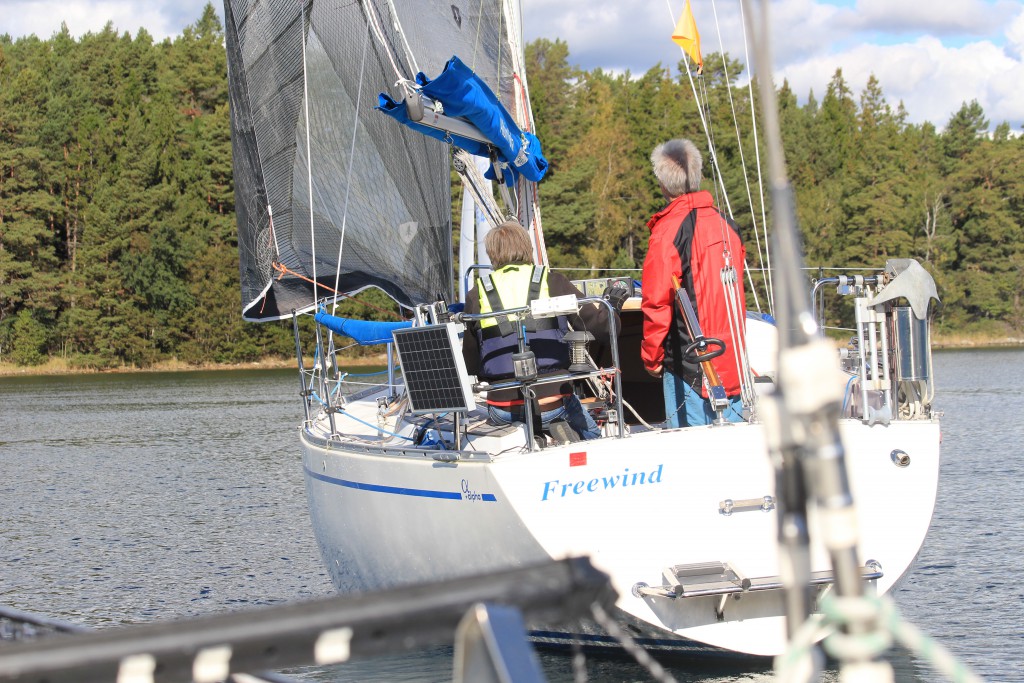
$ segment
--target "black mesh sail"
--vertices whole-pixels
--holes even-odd
[[[324,287],[316,288],[320,297],[377,285],[404,306],[435,300],[439,292],[451,298],[450,151],[446,143],[411,132],[375,109],[380,91],[402,97],[396,83],[420,72],[433,76],[456,54],[514,111],[517,88],[506,33],[511,20],[500,2],[466,3],[425,0],[224,0],[243,314],[249,320],[275,319],[314,305],[313,277]]]

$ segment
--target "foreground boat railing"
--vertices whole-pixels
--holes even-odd
[[[517,672],[516,683],[544,680],[526,639],[524,622],[564,623],[590,616],[595,609],[612,609],[616,596],[606,574],[594,568],[588,558],[573,558],[517,569],[395,589],[379,593],[346,596],[191,619],[77,633],[0,647],[0,679],[15,681],[131,681],[139,683],[166,681],[213,683],[247,671],[272,680],[276,675],[261,676],[259,672],[309,664],[325,665],[454,643],[456,682],[490,680],[482,674],[492,668]]]
[[[47,637],[54,634],[84,632],[90,630],[74,623],[5,606],[0,605],[0,645],[12,642],[29,641],[42,637]]]

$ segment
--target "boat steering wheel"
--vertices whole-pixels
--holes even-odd
[[[716,358],[725,353],[725,344],[722,340],[715,338],[704,338],[702,337],[687,346],[683,353],[683,359],[689,363],[696,364]],[[709,347],[715,347],[710,350],[705,350]]]

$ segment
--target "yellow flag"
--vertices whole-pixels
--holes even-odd
[[[683,12],[672,35],[672,40],[681,46],[684,50],[698,66],[702,69],[703,65],[700,49],[700,38],[691,9],[689,0],[686,0],[686,4]]]

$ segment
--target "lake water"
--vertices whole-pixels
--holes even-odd
[[[0,604],[68,620],[97,628],[194,616],[331,595],[332,590],[308,522],[296,429],[301,417],[296,371],[233,371],[0,379]],[[937,505],[929,537],[914,569],[895,597],[904,616],[941,642],[988,681],[1024,681],[1024,425],[1024,350],[936,352],[937,408],[943,412],[943,457]],[[288,671],[290,675],[315,681],[442,681],[451,679],[451,651],[443,648],[399,657]],[[772,676],[762,666],[725,671],[678,666],[670,670],[681,682],[768,681]],[[590,659],[587,672],[592,681],[643,681],[651,679],[637,664]],[[898,681],[935,681],[943,679],[905,652],[895,652],[893,659]],[[542,663],[549,681],[573,681],[570,658],[543,654]]]

